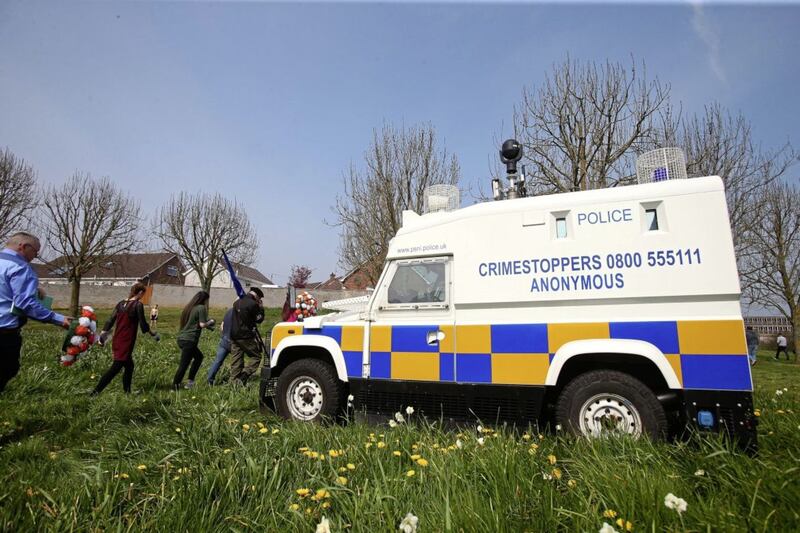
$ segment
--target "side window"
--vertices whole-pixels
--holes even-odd
[[[447,300],[446,259],[436,259],[434,260],[422,260],[406,261],[399,263],[388,287],[387,301],[389,305],[396,305],[401,306],[410,304],[414,305],[419,304],[444,304]]]
[[[556,219],[556,239],[563,239],[567,237],[567,224],[566,217],[560,217]]]
[[[655,231],[659,229],[658,222],[657,209],[653,208],[654,209],[645,209],[645,225],[648,231]]]

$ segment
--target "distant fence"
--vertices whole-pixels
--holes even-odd
[[[113,286],[81,285],[80,303],[100,308],[111,307],[128,296],[130,287],[124,286]],[[154,284],[149,299],[149,304],[157,304],[161,307],[183,307],[200,288],[175,285]],[[54,307],[65,308],[69,306],[71,295],[71,286],[63,284],[43,284],[42,287],[53,300]],[[370,294],[366,291],[360,290],[311,290],[310,293],[321,302],[350,298]],[[237,297],[234,289],[220,288],[211,288],[210,307],[228,307],[235,301]],[[262,288],[264,295],[263,303],[265,307],[281,307],[284,302],[287,288],[283,288]]]

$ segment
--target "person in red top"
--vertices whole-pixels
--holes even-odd
[[[107,336],[111,329],[116,326],[116,330],[112,340],[113,364],[100,380],[91,395],[97,395],[105,388],[120,371],[124,369],[123,378],[123,391],[130,394],[134,367],[132,355],[137,336],[137,325],[143,333],[148,333],[158,341],[160,338],[157,333],[151,331],[145,318],[143,305],[140,301],[146,290],[145,284],[137,283],[131,288],[128,299],[120,301],[115,308],[100,334],[100,344],[104,344]]]

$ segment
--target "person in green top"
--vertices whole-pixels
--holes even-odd
[[[205,291],[199,291],[183,309],[180,320],[180,327],[177,337],[177,343],[181,351],[181,359],[176,373],[173,380],[173,389],[180,389],[184,375],[189,367],[189,379],[185,388],[190,388],[194,386],[195,378],[203,359],[203,355],[198,346],[202,329],[213,329],[215,321],[208,318],[208,309],[209,293]]]

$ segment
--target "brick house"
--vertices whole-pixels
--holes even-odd
[[[232,265],[237,278],[246,289],[248,286],[265,287],[276,287],[274,283],[256,268],[234,262]],[[234,288],[227,268],[223,268],[212,280],[211,287],[226,288]],[[200,278],[193,268],[189,268],[184,274],[184,285],[192,287],[201,287]]]
[[[85,273],[82,278],[81,283],[91,285],[109,285],[113,286],[128,285],[140,281],[148,285],[155,284],[183,285],[184,280],[183,275],[184,267],[182,262],[176,254],[165,252],[153,253],[132,253],[116,255]],[[42,284],[63,284],[67,282],[64,258],[58,258],[48,263],[31,263]]]

